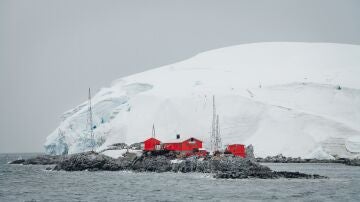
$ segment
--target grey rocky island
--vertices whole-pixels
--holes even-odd
[[[268,156],[265,158],[256,158],[257,163],[258,162],[267,163],[338,163],[347,165],[352,166],[360,166],[360,159],[358,158],[354,158],[352,159],[348,158],[344,158],[324,159],[304,159],[299,157],[295,158],[283,156],[282,154],[278,154],[280,155],[272,156]]]
[[[53,164],[56,166],[50,169],[57,171],[61,170],[68,171],[120,171],[125,170],[137,172],[177,172],[188,173],[192,172],[213,174],[215,178],[237,179],[252,178],[272,179],[281,178],[321,179],[327,177],[314,174],[308,174],[296,172],[277,171],[273,171],[268,167],[260,164],[252,158],[242,158],[229,155],[222,155],[216,156],[179,158],[172,152],[158,154],[148,153],[138,156],[132,153],[127,153],[122,157],[115,159],[99,153],[93,152],[85,152],[71,155],[53,156],[45,155],[25,160],[17,160],[9,163],[14,164],[35,164],[48,165]]]

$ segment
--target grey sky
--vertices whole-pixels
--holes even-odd
[[[31,0],[0,0],[0,88],[1,92],[0,109],[0,152],[34,152],[43,151],[42,146],[46,137],[57,125],[63,112],[86,100],[88,87],[92,87],[95,91],[103,86],[108,86],[112,80],[131,74],[188,58],[195,54],[206,50],[249,42],[272,41],[289,41],[330,42],[360,44],[360,1],[332,0],[307,0],[298,1],[292,0],[207,1],[203,0],[175,1],[163,0],[145,1],[102,1],[80,0],[75,1]]]

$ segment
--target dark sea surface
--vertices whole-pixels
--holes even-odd
[[[340,164],[276,164],[270,163],[264,164],[275,170],[296,171],[318,174],[328,176],[330,179],[317,179],[313,180],[299,179],[242,179],[234,180],[214,179],[210,175],[195,173],[139,173],[119,171],[109,172],[110,171],[92,172],[83,171],[79,172],[46,171],[46,166],[38,166],[8,165],[8,161],[17,159],[19,157],[28,158],[36,154],[0,154],[0,201],[109,201],[360,201],[360,167],[353,167]]]

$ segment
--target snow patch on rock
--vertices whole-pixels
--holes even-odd
[[[317,159],[321,160],[325,159],[329,160],[333,160],[336,158],[324,151],[322,147],[318,147],[315,149],[309,154],[305,156],[305,159]]]
[[[179,159],[175,159],[170,161],[172,165],[173,164],[178,164],[183,162],[184,160]]]
[[[124,157],[123,156],[127,151],[127,149],[124,149],[120,150],[107,150],[101,153],[102,154],[103,154],[112,158],[116,159],[120,157]]]

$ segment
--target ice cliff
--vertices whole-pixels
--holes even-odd
[[[301,43],[273,42],[248,44],[218,49],[199,54],[187,60],[115,80],[110,87],[101,89],[92,99],[93,104],[94,130],[98,151],[114,143],[124,142],[129,143],[140,142],[151,135],[152,123],[156,128],[156,136],[161,140],[173,139],[177,133],[187,136],[193,136],[203,139],[207,148],[209,141],[212,113],[212,95],[216,96],[217,111],[220,115],[221,132],[223,144],[236,143],[253,144],[255,149],[255,155],[262,157],[279,154],[292,157],[320,158],[347,157],[352,158],[360,155],[360,46],[354,45],[323,43]],[[75,153],[90,150],[87,122],[87,101],[64,113],[60,125],[46,138],[45,151],[50,154]]]

